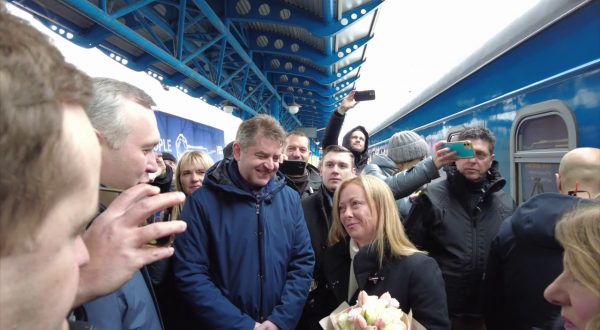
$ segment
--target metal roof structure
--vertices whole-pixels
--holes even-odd
[[[329,118],[341,101],[353,88],[365,59],[369,41],[373,38],[376,19],[384,0],[129,0],[10,0],[13,4],[31,13],[39,20],[58,34],[83,47],[96,47],[115,60],[134,70],[146,72],[160,82],[166,88],[178,88],[188,94],[220,108],[234,109],[233,114],[243,119],[262,113],[272,114],[287,131],[303,128],[313,132],[325,127]],[[294,102],[301,106],[299,113],[291,114],[286,108]]]

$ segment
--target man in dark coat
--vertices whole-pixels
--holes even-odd
[[[356,174],[356,170],[352,153],[346,148],[337,145],[333,145],[324,149],[320,167],[322,179],[322,188],[314,194],[302,200],[305,218],[311,238],[312,246],[315,253],[315,268],[311,290],[308,296],[300,322],[297,327],[298,330],[320,330],[319,320],[328,315],[332,311],[329,306],[333,306],[335,300],[330,291],[325,287],[326,283],[322,270],[322,262],[323,254],[327,247],[327,238],[331,224],[333,194],[343,180]]]
[[[309,140],[307,136],[301,131],[293,131],[287,135],[285,143],[284,152],[288,160],[302,162],[304,163],[304,170],[301,174],[293,173],[287,173],[282,170],[282,173],[285,175],[287,184],[299,193],[302,198],[309,196],[317,192],[321,185],[321,179],[319,171],[316,167],[309,163],[309,159],[311,155]]]
[[[523,203],[508,220],[503,223],[492,245],[486,273],[486,306],[485,311],[487,330],[511,329],[518,330],[531,329],[535,327],[542,329],[550,328],[554,321],[560,317],[560,307],[550,304],[544,297],[544,290],[563,270],[563,249],[555,238],[555,226],[562,216],[579,204],[589,202],[586,198],[600,195],[600,148],[577,148],[567,153],[561,160],[556,184],[560,193],[543,193],[535,196]]]
[[[289,330],[294,329],[300,317],[310,286],[314,265],[314,256],[298,193],[286,185],[283,177],[278,171],[285,135],[284,130],[275,119],[267,115],[259,115],[241,123],[233,147],[233,159],[226,158],[211,167],[205,177],[203,188],[188,197],[181,216],[188,222],[189,230],[175,242],[174,273],[179,291],[190,312],[187,316],[196,320],[191,320],[187,327],[198,329],[226,329]]]
[[[427,251],[439,264],[445,281],[450,315],[453,329],[485,329],[482,313],[482,284],[491,242],[495,236],[502,221],[514,211],[514,203],[508,194],[501,191],[506,181],[500,176],[493,153],[495,138],[490,130],[483,128],[468,128],[460,134],[459,140],[471,140],[476,157],[468,159],[460,159],[446,169],[448,178],[429,185],[419,197],[406,223],[407,234],[416,246]]]
[[[344,135],[341,145],[350,150],[353,154],[356,168],[359,174],[367,164],[368,158],[369,134],[363,126],[357,126]],[[323,149],[331,145],[337,145],[341,129],[345,119],[345,113],[349,110],[355,107],[358,102],[354,100],[354,92],[353,92],[343,99],[342,103],[338,109],[334,111],[326,128],[323,139],[322,144]]]

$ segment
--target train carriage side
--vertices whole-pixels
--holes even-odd
[[[587,146],[600,147],[600,1],[591,1],[553,23],[429,100],[372,136],[373,142],[382,141],[375,148],[385,147],[385,141],[394,133],[401,130],[415,130],[431,144],[448,136],[466,126],[484,126],[490,128],[497,137],[495,157],[499,162],[501,172],[510,182],[506,187],[516,201],[521,202],[539,192],[556,191],[554,175],[557,171],[560,158],[571,148]]]

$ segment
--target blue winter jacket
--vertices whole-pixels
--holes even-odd
[[[189,224],[186,232],[178,236],[175,243],[174,272],[179,292],[190,312],[199,323],[190,326],[205,329],[254,329],[255,323],[270,320],[282,330],[294,329],[300,317],[310,286],[314,264],[314,256],[298,193],[286,186],[284,177],[279,173],[262,190],[253,192],[241,179],[236,160],[225,159],[209,169],[202,188],[187,198],[181,217]]]
[[[87,316],[87,321],[94,325],[97,330],[162,330],[161,323],[150,292],[143,277],[142,273],[139,271],[133,274],[132,279],[127,282],[120,288],[114,292],[105,296],[98,298],[83,305]]]

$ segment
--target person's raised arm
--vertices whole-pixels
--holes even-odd
[[[346,112],[351,109],[355,107],[359,102],[354,100],[354,92],[352,92],[343,99],[341,104],[336,111],[333,112],[324,133],[324,136],[322,142],[322,149],[326,148],[327,146],[341,144],[338,143],[339,137],[340,132],[344,121]]]
[[[144,184],[140,184],[122,192],[110,205],[107,209],[96,218],[84,234],[83,239],[90,256],[90,262],[79,269],[80,275],[79,285],[74,307],[114,291],[120,287],[132,277],[141,267],[172,255],[174,251],[172,247],[152,247],[147,245],[150,241],[173,234],[177,234],[186,230],[186,224],[182,221],[157,222],[146,226],[141,226],[147,218],[156,212],[182,202],[186,197],[180,192],[159,194],[159,188]]]
[[[440,141],[435,144],[435,153],[433,158],[426,158],[409,170],[399,172],[394,175],[384,179],[392,191],[396,200],[410,195],[422,186],[439,177],[439,169],[444,166],[456,161],[456,152],[452,151],[451,153],[449,148],[440,148],[446,142]]]

